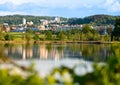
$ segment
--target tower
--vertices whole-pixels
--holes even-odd
[[[23,25],[27,24],[26,23],[26,19],[24,17],[23,19]]]

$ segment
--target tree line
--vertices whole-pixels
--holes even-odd
[[[51,20],[55,17],[53,16],[39,16],[25,15],[9,15],[5,16],[0,16],[0,24],[7,23],[10,25],[15,25],[22,24],[22,19],[24,18],[28,21],[32,21],[35,25],[39,25],[40,23],[40,19]],[[61,17],[60,17],[62,21],[65,20],[66,22],[67,18]]]
[[[114,25],[115,23],[116,18],[120,17],[120,16],[116,16],[106,15],[92,15],[94,16],[90,16],[83,18],[70,18],[68,21],[68,23],[72,25],[79,24],[86,24],[99,25],[106,25],[110,24]]]
[[[64,24],[76,25],[74,24],[87,24],[100,25],[104,25],[108,24],[106,25],[110,24],[114,25],[115,23],[115,19],[119,17],[120,17],[120,16],[116,16],[106,15],[92,15],[94,16],[90,16],[82,18],[70,18],[60,17],[61,21],[68,21]],[[17,25],[22,23],[22,19],[25,18],[26,18],[27,21],[34,21],[32,22],[36,25],[40,24],[40,19],[43,19],[50,20],[54,18],[51,16],[38,16],[24,15],[8,15],[6,16],[0,16],[0,24],[7,23],[10,25]]]

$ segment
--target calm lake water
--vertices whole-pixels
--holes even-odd
[[[120,53],[120,46],[118,43],[117,45],[111,44],[41,44],[37,45],[39,44],[35,44],[29,45],[30,44],[25,45],[21,44],[1,44],[0,47],[0,52],[1,56],[7,56],[14,59],[19,60],[26,60],[33,59],[48,60],[59,61],[59,60],[68,58],[69,59],[83,59],[91,61],[106,61],[109,57],[119,55]]]

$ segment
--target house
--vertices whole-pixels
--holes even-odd
[[[11,31],[10,30],[10,28],[8,24],[9,23],[3,23],[3,30],[7,32]]]

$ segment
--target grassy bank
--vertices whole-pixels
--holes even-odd
[[[45,33],[47,34],[43,33],[45,34],[40,33],[42,34],[29,33],[15,32],[6,33],[0,34],[4,37],[1,37],[0,43],[13,43],[24,44],[28,43],[32,44],[37,43],[35,44],[48,43],[72,43],[87,44],[109,44],[116,43],[120,43],[120,42],[113,41],[112,43],[110,40],[110,36],[106,36],[106,34],[104,37],[104,35],[96,37],[94,41],[94,39],[92,40],[91,41],[92,37],[91,37],[89,41],[88,36],[83,36],[82,34],[82,36],[78,33],[79,34],[69,35],[70,36],[63,34],[65,33],[60,32],[62,33],[58,33],[58,35],[56,34],[51,34],[48,30],[48,32]]]
[[[31,44],[48,44],[53,43],[60,44],[64,43],[62,44],[66,43],[64,44],[71,43],[84,44],[109,44],[120,43],[120,42],[114,41],[110,42],[102,41],[70,41],[66,40],[65,42],[63,39],[63,41],[49,40],[50,41],[46,40],[42,41],[36,41],[32,40],[28,42]],[[0,41],[0,43],[6,43],[19,44],[24,44],[29,43],[25,40],[19,39],[14,39],[16,40],[8,41]]]

